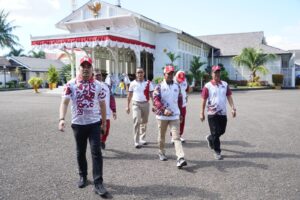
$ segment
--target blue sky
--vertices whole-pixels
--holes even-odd
[[[184,31],[195,36],[204,35],[247,32],[264,31],[268,44],[285,50],[292,49],[300,49],[300,17],[299,12],[300,4],[300,0],[184,0],[121,0],[121,6],[129,10],[136,12],[154,20]],[[30,41],[30,35],[35,36],[40,36],[60,34],[65,32],[56,28],[54,25],[66,16],[71,13],[71,0],[0,0],[0,8],[10,13],[8,19],[19,27],[14,33],[18,36],[23,47],[26,53],[31,50]],[[83,5],[88,0],[77,0],[77,7]],[[108,0],[105,2],[116,4],[117,0]],[[7,53],[7,50],[0,50],[0,55]]]

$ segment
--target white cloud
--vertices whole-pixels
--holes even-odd
[[[300,49],[300,36],[299,38],[300,32],[300,21],[298,21],[298,22],[292,25],[288,25],[284,27],[282,27],[280,32],[275,35],[266,35],[266,39],[268,44],[272,46],[280,48],[286,50],[296,49]]]
[[[285,50],[298,49],[300,49],[300,40],[299,38],[289,37],[277,35],[266,36],[267,43],[272,46]]]
[[[0,0],[1,7],[2,7],[6,10],[4,11],[9,11],[26,10],[30,10],[31,6],[30,2],[27,0]]]
[[[48,2],[54,9],[59,10],[61,7],[59,0],[48,0]]]

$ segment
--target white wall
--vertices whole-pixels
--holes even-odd
[[[154,64],[154,77],[159,77],[163,76],[163,72],[162,68],[168,63],[170,63],[170,61],[168,57],[164,52],[164,49],[167,49],[168,53],[170,51],[176,53],[177,55],[177,34],[175,33],[159,33],[161,34],[156,34],[156,39],[155,43],[156,47],[154,54],[154,59],[155,57]]]
[[[220,59],[219,58],[218,63],[222,63],[224,66],[229,75],[229,79],[234,80],[236,80],[236,71],[238,72],[237,75],[237,80],[249,80],[250,78],[251,72],[248,68],[244,67],[240,67],[234,64],[232,60],[232,57],[224,57]],[[258,76],[260,76],[260,80],[263,81],[268,81],[271,85],[272,83],[272,74],[277,74],[281,73],[281,57],[279,56],[273,61],[268,62],[265,66],[269,71],[270,72],[266,75],[264,75],[258,72],[257,73]]]

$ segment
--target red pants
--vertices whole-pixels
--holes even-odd
[[[107,138],[109,134],[110,126],[110,119],[107,119],[106,122],[106,134],[105,135],[101,135],[101,142],[105,143]]]
[[[180,136],[184,135],[183,134],[185,123],[186,109],[186,107],[182,107],[181,111],[182,119],[180,125]]]

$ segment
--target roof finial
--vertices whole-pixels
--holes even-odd
[[[120,0],[117,0],[117,5],[115,6],[121,7],[121,3]]]
[[[72,12],[74,12],[77,8],[77,1],[75,0],[71,0]]]

